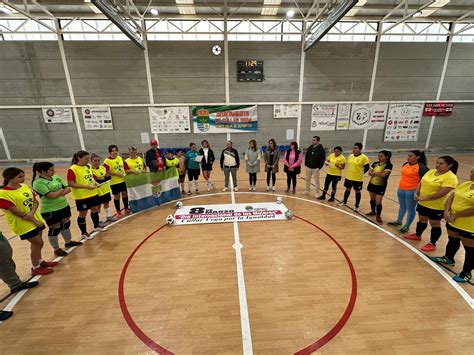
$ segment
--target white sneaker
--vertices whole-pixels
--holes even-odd
[[[225,192],[228,190],[227,186],[226,188],[225,186],[222,191]]]
[[[272,188],[273,193],[274,192],[276,191],[276,190],[274,186]]]
[[[106,228],[100,227],[101,226],[94,228],[93,232],[94,231],[95,232],[101,232],[106,231]]]
[[[306,195],[307,195],[311,192],[308,191],[305,191],[301,194]]]
[[[208,187],[206,187],[206,191],[209,192],[210,192],[210,188]]]
[[[343,201],[342,201],[338,203],[337,206],[344,206],[347,204]]]
[[[356,206],[355,205],[354,210],[355,212],[359,212],[360,211],[360,207]]]
[[[270,191],[270,187],[268,185],[266,188],[266,192],[269,192]]]
[[[237,186],[236,188],[235,186],[234,191],[237,192],[238,190]]]
[[[85,239],[90,240],[94,239],[94,236],[93,236],[88,233],[83,234],[81,235],[81,239]]]
[[[250,191],[254,190],[253,189],[253,187],[251,186],[247,189]]]
[[[256,187],[254,185],[252,188],[253,191],[256,191]]]

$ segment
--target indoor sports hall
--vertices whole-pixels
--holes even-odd
[[[474,345],[474,142],[474,2],[465,0],[0,0],[0,329],[0,354],[245,354],[473,354]]]

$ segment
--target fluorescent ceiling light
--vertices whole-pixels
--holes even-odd
[[[262,15],[277,15],[278,11],[278,7],[262,7],[261,14]]]
[[[291,18],[295,15],[295,11],[293,10],[289,10],[286,12],[286,16],[289,18]]]
[[[4,5],[5,6],[0,7],[0,11],[1,11],[6,14],[12,14],[13,12],[12,10]]]
[[[84,3],[90,3],[92,1],[90,0],[84,0]]]
[[[176,4],[193,4],[193,0],[176,0]]]
[[[188,15],[192,15],[196,14],[195,8],[192,6],[177,6],[180,15],[181,14]]]
[[[156,8],[152,8],[151,7],[150,12],[152,15],[156,16],[160,13],[159,12]]]
[[[264,5],[279,5],[281,4],[281,0],[264,0]]]
[[[423,12],[422,14],[422,11],[418,11],[412,15],[414,16],[412,17],[418,17],[422,16]]]
[[[436,1],[428,7],[435,7],[439,8],[444,6],[448,4],[451,1],[449,0],[438,0]]]
[[[359,0],[354,7],[347,12],[345,16],[346,17],[352,17],[356,15],[360,9],[360,7],[363,7],[367,2],[367,0]]]

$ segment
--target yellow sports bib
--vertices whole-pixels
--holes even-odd
[[[454,194],[454,199],[451,207],[452,213],[457,213],[465,210],[474,207],[474,190],[470,189],[473,183],[472,181],[468,181],[461,184],[455,189]],[[474,233],[474,215],[469,216],[456,218],[453,222],[449,222],[449,224],[459,229],[472,233]]]
[[[108,165],[110,169],[110,172],[125,175],[125,172],[122,157],[118,156],[114,159],[109,158],[105,159],[104,164]],[[110,185],[115,185],[124,182],[124,178],[122,177],[115,176],[111,175],[111,180]]]
[[[32,210],[34,201],[33,194],[27,185],[21,184],[20,188],[16,190],[10,190],[0,189],[0,199],[3,199],[13,203],[18,210],[23,213],[28,213]],[[13,234],[20,236],[29,232],[37,228],[37,226],[32,222],[16,216],[8,210],[4,210],[5,215],[10,229]],[[44,223],[44,221],[38,209],[34,215],[35,219]]]
[[[130,170],[135,171],[141,173],[145,172],[145,165],[143,159],[140,157],[138,157],[134,159],[130,158],[128,158],[125,160]]]
[[[362,182],[364,178],[364,165],[369,164],[369,160],[367,156],[363,154],[357,155],[359,156],[354,156],[354,154],[352,154],[347,158],[348,168],[346,178],[353,181],[358,181]]]
[[[457,176],[453,172],[449,171],[445,173],[440,175],[436,175],[437,169],[431,169],[424,175],[421,181],[420,197],[424,197],[438,193],[443,187],[447,187],[456,188],[458,181]],[[420,201],[419,204],[425,207],[437,210],[444,210],[445,206],[445,203],[449,196],[449,193],[442,197],[435,200],[424,201]]]
[[[329,175],[340,176],[342,175],[342,169],[336,167],[336,163],[340,165],[345,163],[346,161],[345,157],[341,154],[340,155],[336,157],[335,153],[331,153],[327,159],[329,162],[328,173]]]
[[[75,181],[77,184],[84,185],[95,186],[97,185],[93,178],[92,169],[90,165],[81,166],[74,164],[69,168],[74,172],[75,176]],[[84,188],[77,188],[71,187],[71,191],[73,199],[78,200],[89,198],[97,195],[98,193],[97,189],[91,190]]]
[[[107,173],[105,167],[101,166],[98,167],[100,168],[92,168],[93,176],[98,179],[97,183],[102,185],[97,188],[98,194],[100,196],[106,195],[106,194],[111,192],[110,181],[110,180],[104,183],[101,183],[101,179],[102,180],[106,177]]]

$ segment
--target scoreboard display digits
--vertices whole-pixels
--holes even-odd
[[[248,82],[255,81],[260,82],[264,80],[263,67],[263,61],[255,60],[241,60],[237,62],[237,82]]]

